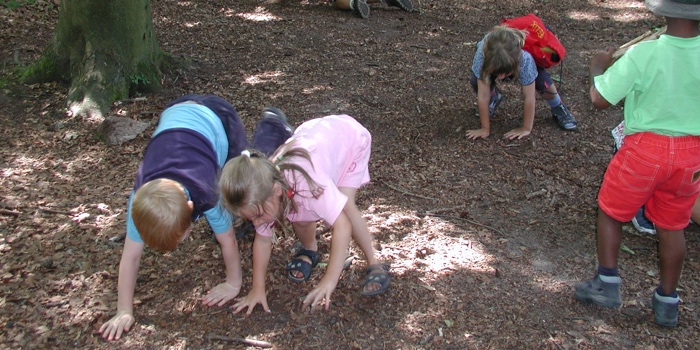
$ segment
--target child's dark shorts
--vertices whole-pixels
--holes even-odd
[[[227,101],[215,95],[203,95],[189,94],[176,99],[168,103],[167,108],[179,103],[191,101],[195,102],[206,107],[216,114],[220,118],[227,136],[229,145],[226,161],[237,156],[246,148],[248,143],[244,127],[239,117],[235,108]]]
[[[688,225],[693,206],[700,190],[700,136],[683,136],[677,137],[665,136],[648,132],[643,132],[626,136],[624,143],[608,165],[598,197],[599,207],[612,218],[622,222],[630,221],[641,206],[645,204],[645,215],[659,227],[668,230],[681,230]]]
[[[536,90],[540,93],[544,93],[549,86],[553,85],[553,81],[549,73],[543,68],[537,67],[538,74],[535,80],[535,86]],[[475,74],[472,72],[470,76],[470,84],[475,92],[478,92],[478,80]],[[491,79],[494,83],[491,86],[491,93],[496,89],[495,79]],[[507,78],[503,80],[507,83],[511,79]]]

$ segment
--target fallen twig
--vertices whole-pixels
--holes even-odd
[[[541,190],[530,193],[526,195],[526,199],[530,199],[534,197],[545,195],[547,192],[547,190],[545,189],[541,189]]]
[[[435,199],[433,198],[420,195],[408,192],[397,188],[389,184],[384,181],[380,181],[381,183],[390,188],[394,190],[403,194],[412,196],[424,199],[435,201]]]
[[[127,103],[131,103],[147,101],[147,98],[145,97],[137,97],[135,98],[131,98],[120,100],[115,103],[118,105]]]
[[[7,210],[3,209],[0,209],[0,214],[5,215],[15,216],[15,217],[20,215],[22,213],[18,211]]]
[[[268,342],[259,340],[248,339],[244,338],[232,337],[226,337],[213,334],[210,334],[208,337],[209,340],[217,340],[236,343],[243,344],[256,347],[265,348],[271,348],[272,344]]]
[[[62,300],[64,301],[49,302],[44,304],[43,305],[48,308],[52,307],[61,306],[66,304],[70,301],[66,300]]]
[[[425,215],[431,215],[442,212],[451,211],[453,210],[465,208],[467,205],[460,205],[458,206],[446,208],[440,208],[429,210],[425,212]]]
[[[563,349],[563,347],[559,344],[558,343],[555,338],[551,335],[552,334],[548,332],[546,333],[549,337],[550,342],[557,346],[558,349]]]
[[[459,220],[465,221],[474,225],[475,225],[489,229],[504,236],[510,236],[495,228],[479,223],[475,221],[459,217],[443,215],[438,215],[432,214],[431,216],[446,218],[458,219]]]

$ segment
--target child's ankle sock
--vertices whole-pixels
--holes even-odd
[[[659,296],[663,297],[674,298],[678,298],[678,295],[676,290],[674,290],[672,294],[665,294],[662,289],[661,286],[658,286],[656,290],[656,292]]]
[[[619,273],[617,268],[606,268],[602,266],[598,265],[598,274],[602,276],[611,277],[619,277]]]
[[[559,94],[557,93],[552,99],[548,100],[546,100],[550,107],[553,108],[558,107],[562,102]]]

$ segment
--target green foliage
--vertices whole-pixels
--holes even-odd
[[[150,81],[148,78],[141,74],[137,74],[135,75],[131,75],[130,78],[132,84],[137,86],[142,85],[150,85]]]
[[[148,93],[158,91],[160,88],[160,79],[161,73],[156,64],[142,63],[135,68],[133,73],[128,77],[130,84],[129,95],[134,96],[138,96],[142,93]]]
[[[151,80],[143,74],[139,73],[140,74],[131,75],[129,78],[131,83],[130,88],[129,95],[134,96],[141,96],[142,92],[148,91],[151,85]]]
[[[4,69],[1,71],[0,72],[0,89],[4,89],[6,87],[10,84],[10,78],[9,74],[6,73]]]
[[[36,3],[36,0],[0,0],[0,4],[11,10],[15,10],[22,7],[29,5],[32,5]]]
[[[60,73],[54,56],[49,54],[44,54],[41,58],[28,66],[18,68],[20,80],[26,83],[31,83],[51,81],[69,81],[69,77]]]

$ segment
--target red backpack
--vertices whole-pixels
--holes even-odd
[[[560,63],[566,55],[566,51],[564,47],[557,38],[544,24],[540,18],[533,14],[529,14],[525,16],[509,19],[503,19],[501,24],[510,27],[527,31],[528,35],[526,37],[523,49],[532,55],[536,63],[536,65],[545,69]]]

